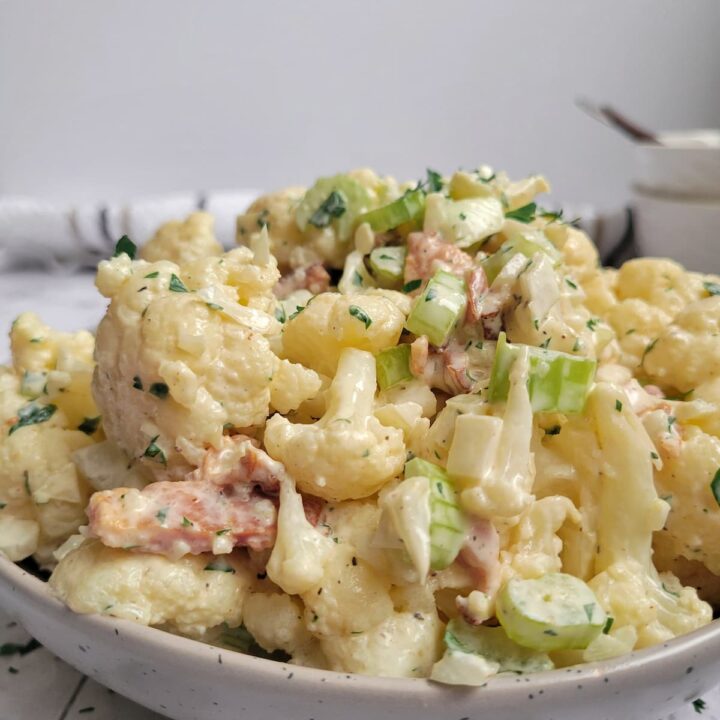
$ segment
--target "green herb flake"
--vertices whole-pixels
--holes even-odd
[[[137,252],[137,246],[131,241],[127,235],[123,235],[116,243],[114,252],[112,257],[118,257],[123,254],[128,255],[131,260],[134,260]]]
[[[553,426],[544,430],[545,435],[555,436],[556,435],[560,434],[561,430],[562,429],[560,425],[553,425]]]
[[[623,403],[618,399],[616,399],[615,404],[615,409],[617,412],[621,412],[623,408]]]
[[[45,339],[41,337],[33,337],[35,338],[31,338],[30,343],[36,344],[39,343],[40,343]]]
[[[352,280],[352,284],[357,287],[361,287],[363,284],[363,279],[361,274],[356,270],[353,273]]]
[[[220,311],[224,310],[223,306],[220,305],[216,303],[211,302],[207,302],[206,305],[209,309]]]
[[[169,393],[169,389],[168,385],[162,382],[155,382],[150,385],[149,389],[149,393],[153,395],[159,399],[166,399]]]
[[[288,320],[292,320],[305,310],[306,306],[296,306],[296,310],[289,316]]]
[[[602,631],[602,633],[608,635],[614,623],[614,617],[610,616],[608,616]]]
[[[720,468],[718,468],[710,484],[710,489],[719,507],[720,505]]]
[[[144,389],[143,386],[140,376],[134,376],[133,379],[132,386],[133,388],[141,391]]]
[[[699,698],[692,701],[692,706],[696,713],[701,714],[705,710],[707,706],[706,702],[703,699]]]
[[[165,454],[161,448],[156,443],[159,435],[152,438],[148,446],[142,456],[158,460],[156,461],[165,465],[167,464],[167,459]]]
[[[535,330],[539,330],[539,318],[538,320],[537,318],[533,320],[533,325],[535,329]]]
[[[673,425],[676,423],[677,419],[675,416],[668,416],[667,423],[667,431],[670,435],[672,433]]]
[[[587,321],[586,325],[590,331],[594,331],[600,321],[598,318],[591,318],[591,319]]]
[[[173,292],[184,293],[190,292],[184,284],[176,274],[172,273],[169,281],[168,289]]]
[[[167,516],[169,509],[170,508],[166,507],[158,511],[155,515],[156,518],[160,524],[164,524],[164,523],[167,518]]]
[[[348,311],[350,315],[360,321],[364,324],[366,329],[369,328],[372,323],[372,320],[362,308],[356,305],[350,305]]]
[[[579,338],[576,338],[576,339],[572,348],[572,352],[577,352],[581,349],[582,345],[582,344]]]
[[[101,420],[101,415],[93,418],[89,418],[85,417],[82,422],[77,429],[82,432],[88,435],[93,435],[98,428]]]
[[[440,192],[443,188],[443,179],[440,173],[429,168],[426,168],[426,180],[425,184],[430,192]]]
[[[0,501],[0,510],[3,510],[6,506],[7,508],[7,503]]]
[[[286,312],[283,305],[278,305],[275,309],[274,314],[277,321],[284,324],[287,319]]]
[[[656,460],[660,459],[659,458],[659,456],[656,452],[652,451],[651,450],[650,455],[651,459]]]
[[[270,229],[270,223],[268,220],[269,214],[269,210],[266,208],[260,212],[256,222],[257,226],[261,229],[265,228]]]
[[[720,284],[713,282],[703,282],[703,286],[705,289],[711,296],[720,295]]]
[[[158,277],[159,275],[159,271],[154,271],[144,276],[144,279],[153,279]]]
[[[187,517],[183,516],[181,525],[186,528],[189,527],[193,527],[194,523],[187,518]]]
[[[418,278],[409,281],[403,285],[402,290],[403,293],[410,293],[416,290],[420,287],[422,283],[422,279]]]
[[[45,405],[40,405],[34,402],[32,402],[18,409],[18,420],[9,428],[8,435],[12,435],[16,431],[24,427],[42,423],[48,420],[53,416],[57,409],[55,405],[51,404]]]
[[[347,211],[347,201],[343,193],[337,190],[333,190],[313,214],[309,219],[309,223],[318,228],[324,228],[328,226],[334,218],[339,218]]]
[[[566,277],[565,280],[566,284],[570,287],[575,290],[579,289],[578,288],[577,284],[571,279]]]
[[[220,537],[225,535],[229,533],[230,532],[230,528],[226,528],[215,532],[216,536]]]
[[[640,365],[642,366],[644,362],[645,358],[654,348],[660,338],[656,338],[650,342],[645,348],[642,355]]]
[[[537,207],[536,203],[532,202],[519,208],[505,213],[505,217],[508,219],[512,219],[526,224],[531,222],[535,217]]]
[[[562,220],[563,216],[563,210],[556,211],[552,211],[540,208],[538,213],[540,217],[548,221],[548,223],[558,222]]]
[[[205,571],[223,572],[228,573],[234,574],[236,570],[224,561],[220,560],[214,560],[207,564],[204,568]]]
[[[32,497],[32,492],[30,487],[29,478],[29,473],[27,470],[23,472],[23,479],[24,477],[23,483],[25,491],[28,497]]]
[[[549,336],[548,338],[541,343],[539,347],[543,349],[547,349],[549,346],[551,339]]]
[[[460,212],[458,218],[462,221],[464,221],[468,218],[467,217],[466,213],[462,212]]]

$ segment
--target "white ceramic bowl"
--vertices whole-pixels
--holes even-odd
[[[697,200],[720,200],[720,132],[715,130],[696,130],[690,131],[659,134],[661,145],[639,144],[635,146],[635,168],[634,185],[643,193],[678,199],[682,198]]]
[[[720,621],[658,647],[610,661],[524,676],[500,676],[480,688],[449,687],[422,680],[378,678],[309,669],[242,655],[125,621],[105,617],[75,615],[51,595],[47,585],[0,556],[0,602],[41,643],[82,672],[131,699],[177,720],[279,720],[474,720],[518,720],[529,716],[536,720],[598,720],[609,718],[628,720],[662,717],[714,687],[720,670]]]

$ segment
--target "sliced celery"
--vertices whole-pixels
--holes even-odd
[[[501,230],[505,220],[501,202],[492,196],[471,198],[454,201],[436,192],[427,197],[424,227],[425,232],[438,232],[446,241],[451,242],[461,248],[469,248]]]
[[[521,673],[538,672],[552,669],[554,665],[547,655],[522,646],[510,639],[502,627],[472,626],[460,619],[454,618],[447,624],[444,640],[448,650],[466,653],[477,654],[500,665],[499,672],[512,672]]]
[[[376,357],[376,367],[378,384],[381,390],[385,390],[403,382],[414,379],[409,366],[411,348],[409,344],[402,344],[395,347],[389,348],[379,353]]]
[[[607,617],[590,587],[586,583],[572,575],[561,573],[550,573],[535,579],[512,578],[499,593],[496,604],[496,613],[499,621],[510,639],[522,646],[545,652],[564,649],[584,649],[602,632]]]
[[[520,252],[530,260],[538,251],[546,254],[556,263],[560,255],[551,242],[539,234],[531,238],[524,235],[518,235],[504,242],[497,251],[481,262],[489,283],[491,284],[509,260]]]
[[[371,271],[374,277],[381,282],[388,284],[398,285],[403,277],[405,258],[408,250],[403,246],[390,246],[376,248],[371,251],[369,259]]]
[[[529,393],[533,411],[549,411],[570,413],[581,412],[584,408],[587,395],[593,383],[597,361],[547,349],[529,347]],[[505,333],[499,334],[488,393],[489,402],[506,401],[509,389],[511,368],[521,350],[521,346],[508,344]]]
[[[430,483],[430,507],[431,511],[430,538],[431,553],[430,560],[431,569],[440,570],[450,565],[456,558],[465,539],[467,529],[464,516],[459,508],[456,492],[447,474],[441,467],[420,458],[414,458],[405,464],[405,478],[421,476],[427,477]]]
[[[304,195],[296,211],[296,222],[301,231],[305,231],[309,225],[323,228],[333,223],[339,240],[344,241],[350,237],[358,216],[366,210],[370,200],[366,189],[355,180],[343,174],[327,178],[320,178]]]
[[[451,333],[458,323],[464,317],[467,301],[465,281],[445,271],[437,271],[429,281],[424,290],[416,299],[406,323],[406,329],[418,336],[426,335],[431,344],[439,347],[446,343]]]
[[[358,218],[358,223],[368,222],[375,232],[385,232],[418,218],[422,215],[425,207],[425,192],[420,189],[406,191],[400,198],[384,206],[365,213]]]

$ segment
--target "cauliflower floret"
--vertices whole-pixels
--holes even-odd
[[[322,385],[322,380],[319,375],[312,370],[286,360],[281,360],[276,365],[270,387],[272,407],[278,412],[285,414],[294,409],[298,408],[302,403],[315,397],[319,392]]]
[[[215,237],[214,232],[214,217],[206,212],[193,212],[184,220],[174,220],[167,222],[160,226],[154,235],[142,248],[140,252],[140,257],[149,262],[168,260],[180,265],[185,264],[204,257],[221,255],[224,250]]]
[[[712,572],[720,576],[720,510],[711,490],[711,482],[720,468],[720,440],[707,434],[692,426],[681,427],[681,439],[679,456],[665,458],[662,469],[655,472],[655,481],[659,494],[667,499],[671,509],[663,533],[672,543],[675,555],[702,562]]]
[[[720,375],[720,296],[713,296],[688,305],[676,316],[672,324],[666,327],[646,353],[643,362],[644,369],[650,379],[664,387],[674,388],[682,392],[686,392]]]
[[[243,609],[243,623],[258,644],[267,651],[283,650],[291,655],[301,652],[313,641],[312,636],[304,625],[302,603],[297,599],[284,594],[274,593],[251,593],[245,601]]]
[[[254,265],[249,249],[236,249],[219,258],[205,258],[182,268],[167,261],[150,264],[140,261],[132,262],[126,254],[100,264],[97,282],[100,291],[112,300],[98,330],[93,390],[102,413],[105,432],[130,458],[139,458],[158,479],[179,478],[199,462],[208,444],[217,447],[227,423],[241,429],[263,424],[270,408],[272,377],[278,361],[266,337],[280,330],[276,319],[260,310],[247,307],[241,302],[264,291],[268,293],[278,274],[272,262],[265,266]]]
[[[49,582],[52,591],[75,612],[83,614],[95,613],[131,620],[144,625],[161,626],[184,635],[202,637],[209,629],[225,623],[233,628],[242,622],[243,605],[253,577],[237,555],[225,556],[220,560],[211,555],[186,556],[178,560],[170,560],[164,556],[107,548],[98,541],[87,541],[62,557]]]
[[[427,613],[395,612],[378,625],[363,632],[324,639],[321,644],[330,664],[330,669],[340,672],[347,672],[386,677],[427,677],[441,652],[443,626],[435,612]]]
[[[86,419],[96,418],[99,414],[91,393],[91,382],[94,364],[93,359],[94,339],[91,333],[84,331],[69,333],[56,331],[45,325],[35,313],[22,313],[14,322],[10,335],[14,369],[21,379],[20,391],[26,398],[34,399],[40,396],[45,400],[57,406],[65,415],[68,427],[77,427]]]
[[[311,368],[322,374],[330,376],[334,374],[341,353],[345,348],[352,347],[368,351],[374,354],[397,344],[405,321],[405,316],[392,301],[386,297],[375,295],[344,295],[333,293],[323,293],[312,299],[304,309],[287,321],[283,328],[283,351],[287,358]]]
[[[672,260],[651,258],[637,258],[624,263],[617,273],[616,293],[619,299],[638,298],[664,310],[673,316],[688,304],[706,296],[702,276],[692,273],[686,272],[682,266]]]
[[[595,559],[595,576],[589,583],[604,610],[614,617],[616,627],[632,626],[637,632],[637,647],[645,647],[697,628],[709,622],[713,618],[710,606],[700,601],[694,588],[683,588],[675,577],[668,573],[659,575],[651,561],[652,532],[662,529],[668,510],[667,504],[658,498],[653,481],[649,439],[639,419],[631,410],[626,396],[610,385],[598,383],[588,399],[589,414],[593,417],[604,459],[601,469],[603,480],[599,496],[598,543]]]
[[[376,386],[375,361],[370,353],[350,348],[342,352],[335,377],[327,393],[327,411],[317,423],[304,425],[292,423],[280,415],[273,416],[266,425],[264,440],[268,453],[283,463],[302,491],[330,500],[356,499],[372,495],[387,482],[401,472],[405,459],[405,449],[402,430],[383,426],[372,413]]]

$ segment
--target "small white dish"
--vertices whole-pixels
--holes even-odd
[[[627,720],[663,717],[716,685],[720,666],[720,625],[719,621],[663,645],[610,661],[524,676],[499,676],[480,688],[447,687],[429,681],[379,678],[310,669],[250,657],[128,622],[107,617],[76,615],[52,596],[47,585],[0,556],[0,604],[17,617],[36,639],[74,667],[114,690],[175,720],[371,720],[378,717],[389,720],[517,720],[526,716],[538,720],[598,720],[613,718]]]

